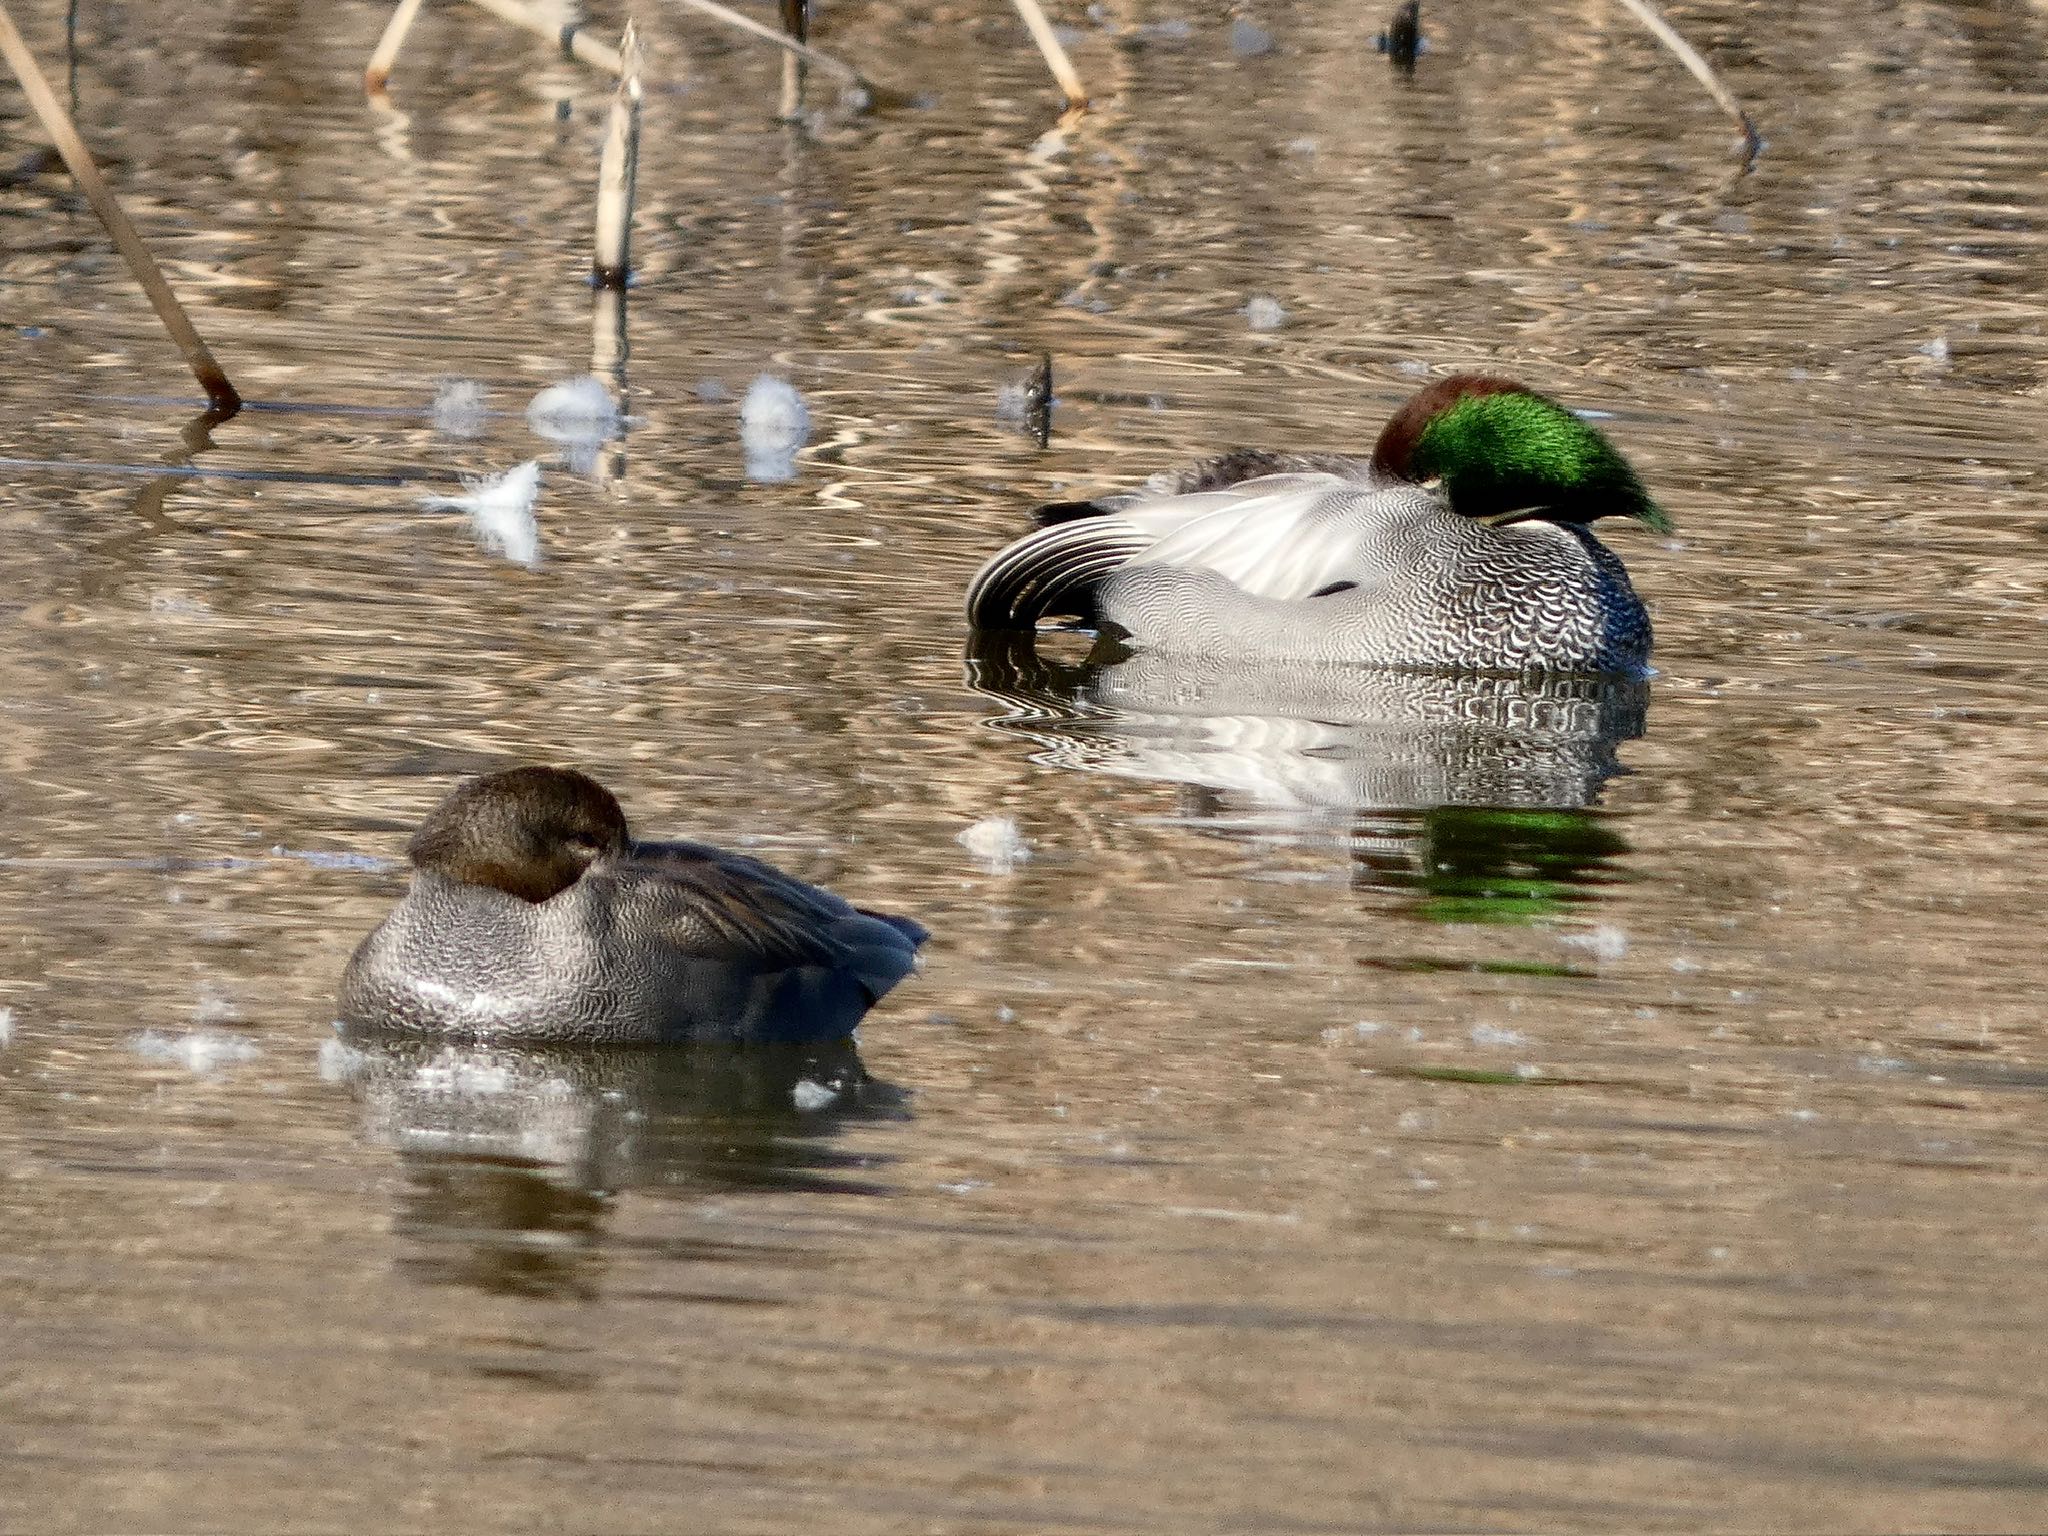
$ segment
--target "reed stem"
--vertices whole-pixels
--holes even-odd
[[[834,75],[847,84],[875,96],[884,94],[851,65],[811,47],[807,43],[712,0],[676,0],[681,4],[733,27],[780,46],[796,56]]]
[[[522,0],[469,0],[475,5],[504,20],[558,44],[579,61],[617,76],[623,73],[624,65],[619,53],[579,27],[559,27]]]
[[[628,281],[631,225],[635,197],[641,109],[640,51],[633,22],[628,21],[620,45],[622,71],[610,111],[608,130],[600,161],[593,272],[594,281],[601,288],[623,288]]]
[[[1764,145],[1762,137],[1737,99],[1698,52],[1644,0],[1620,0],[1621,4],[1645,26],[1688,70],[1705,88],[1716,103],[1737,124],[1744,136],[1747,149],[1746,160],[1754,160]]]
[[[87,148],[42,73],[7,10],[4,0],[0,0],[0,52],[19,80],[29,102],[89,202],[205,392],[217,420],[225,420],[240,409],[241,397],[196,331],[171,288],[102,177]]]
[[[383,33],[365,70],[364,83],[368,94],[377,95],[384,91],[401,49],[424,0],[400,0]]]
[[[1038,0],[1012,0],[1071,108],[1079,109],[1088,106],[1087,93],[1069,57],[1060,42]]]
[[[785,50],[782,59],[782,76],[778,115],[784,121],[796,119],[801,109],[805,66],[801,55]],[[807,43],[809,34],[810,0],[780,0],[780,17],[784,34],[799,43]]]

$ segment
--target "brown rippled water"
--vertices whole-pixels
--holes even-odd
[[[626,440],[614,474],[577,475],[522,419],[533,391],[590,365],[585,225],[606,86],[476,12],[430,6],[381,112],[356,86],[385,5],[80,6],[79,117],[253,408],[189,453],[190,384],[62,175],[36,171],[19,93],[0,87],[0,549],[0,902],[0,1160],[0,1524],[11,1530],[708,1529],[736,1531],[2017,1530],[2048,1520],[2043,1184],[2044,479],[2048,479],[2048,10],[2024,3],[1673,7],[1762,123],[1770,147],[1746,175],[1724,119],[1615,7],[1427,7],[1436,45],[1405,83],[1368,46],[1378,17],[1281,0],[1243,6],[1275,47],[1240,57],[1222,4],[1056,6],[1102,108],[1058,135],[1042,69],[1002,4],[826,4],[818,39],[927,98],[897,111],[776,126],[772,58],[654,5]],[[1225,445],[1357,446],[1422,375],[1498,367],[1601,411],[1680,522],[1676,540],[1613,534],[1656,615],[1660,671],[1642,700],[1428,700],[1133,669],[1094,678],[963,667],[960,588],[1031,502]],[[862,1031],[868,1087],[832,1101],[776,1061],[344,1053],[328,1042],[337,971],[398,890],[405,832],[457,774],[534,757],[575,759],[617,786],[643,827],[737,843],[933,927],[928,965]],[[494,560],[419,493],[542,454],[541,567]],[[763,371],[805,392],[814,432],[790,482],[745,479],[734,400]],[[998,419],[997,395],[1045,348],[1060,370],[1050,448]],[[437,433],[424,410],[447,377],[480,380],[494,413],[473,441]],[[955,842],[982,817],[1013,816],[1034,856],[1004,871]],[[61,7],[12,7],[61,75]],[[301,478],[177,478],[177,465]],[[230,1054],[193,1071],[194,1031]]]

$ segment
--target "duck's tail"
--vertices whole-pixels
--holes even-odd
[[[1097,617],[1095,601],[1101,582],[1154,540],[1115,516],[1075,512],[1012,543],[989,560],[970,582],[966,600],[968,623],[978,629],[1030,629],[1045,617],[1067,617],[1090,623]]]
[[[930,931],[913,919],[857,907],[852,917],[835,924],[833,938],[842,948],[842,964],[849,969],[870,1004],[879,1001],[896,983],[917,969],[917,951],[928,939]]]

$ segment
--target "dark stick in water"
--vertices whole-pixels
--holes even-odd
[[[1053,367],[1051,353],[1042,354],[1038,368],[1026,386],[1026,403],[1028,418],[1039,446],[1043,449],[1049,445],[1054,398],[1053,393]]]
[[[1406,0],[1390,20],[1387,30],[1379,35],[1376,41],[1380,50],[1388,55],[1391,63],[1405,74],[1412,74],[1421,45],[1420,0]]]

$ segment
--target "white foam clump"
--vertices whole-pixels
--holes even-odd
[[[496,476],[463,476],[464,494],[457,496],[429,495],[420,502],[428,510],[451,510],[465,513],[479,542],[488,550],[529,569],[539,563],[538,527],[534,512],[540,481],[540,461],[530,460]]]
[[[1617,927],[1602,924],[1580,932],[1569,933],[1562,936],[1561,942],[1568,946],[1588,950],[1596,959],[1604,961],[1621,959],[1629,952],[1629,938],[1625,931]]]
[[[746,458],[746,473],[750,479],[770,482],[788,480],[796,475],[795,456],[810,438],[810,414],[801,394],[787,381],[765,373],[753,381],[740,407],[740,438]]]
[[[1255,295],[1245,304],[1243,312],[1251,329],[1255,331],[1265,332],[1279,329],[1286,322],[1287,312],[1278,300],[1269,295]]]
[[[12,1043],[15,1027],[15,1017],[13,1009],[0,1007],[0,1049],[5,1049]]]
[[[528,405],[526,416],[530,429],[552,441],[576,442],[611,436],[621,421],[620,411],[604,379],[588,373],[553,384],[540,391]]]
[[[454,378],[443,381],[437,389],[432,408],[432,421],[435,430],[445,436],[467,439],[481,435],[488,412],[485,406],[485,392],[482,385],[473,380]]]
[[[956,842],[993,874],[1007,874],[1032,857],[1032,850],[1014,817],[991,815],[975,822],[956,835]]]
[[[145,1059],[178,1063],[196,1074],[205,1074],[225,1065],[250,1061],[260,1054],[259,1048],[247,1037],[227,1032],[197,1031],[175,1035],[149,1029],[130,1039],[131,1048]]]
[[[838,1100],[841,1095],[839,1088],[806,1078],[797,1081],[792,1088],[792,1102],[799,1112],[810,1113],[826,1108]]]

